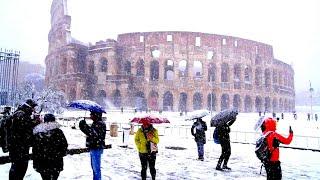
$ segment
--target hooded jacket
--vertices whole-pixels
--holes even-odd
[[[63,132],[60,128],[59,130],[60,125],[56,122],[49,122],[45,123],[38,124],[33,130],[34,138],[34,145],[32,149],[33,155],[33,166],[37,172],[42,172],[57,171],[59,172],[63,170],[63,158],[66,154],[67,149],[68,145],[67,141]]]
[[[265,124],[265,131],[262,133],[265,134],[270,131],[272,132],[267,137],[267,141],[268,147],[271,152],[271,156],[270,161],[273,162],[279,161],[279,143],[286,144],[290,144],[293,138],[293,132],[289,133],[289,136],[286,138],[276,132],[276,121],[273,119],[267,119],[264,124]]]
[[[105,146],[106,127],[106,124],[101,120],[103,119],[98,119],[100,120],[93,121],[92,125],[90,126],[87,124],[85,120],[81,120],[79,123],[79,127],[82,132],[87,135],[86,142],[86,146],[90,149],[103,149]]]
[[[191,134],[195,137],[195,141],[198,142],[202,142],[204,145],[206,142],[206,136],[205,131],[207,131],[207,126],[205,121],[201,120],[196,120],[198,121],[194,122],[191,128]],[[194,129],[196,129],[196,132],[194,132]]]
[[[145,131],[146,135],[150,133],[153,135],[152,139],[150,139],[150,141],[156,144],[160,143],[159,142],[158,132],[157,129],[153,128],[152,124],[149,128],[145,129],[143,127],[139,128],[137,132],[136,131],[135,139],[135,143],[137,148],[140,154],[141,153],[149,153],[148,150],[147,146],[148,142],[144,134]]]

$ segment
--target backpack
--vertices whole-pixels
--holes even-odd
[[[2,151],[5,153],[8,152],[8,141],[9,135],[11,131],[12,123],[13,119],[13,115],[9,115],[9,116],[2,118],[0,122],[0,147],[2,147]]]
[[[213,135],[213,137],[214,143],[219,144],[220,144],[220,142],[217,131],[217,128],[215,128]]]
[[[261,136],[257,139],[256,144],[255,153],[259,160],[263,163],[265,163],[269,161],[271,157],[271,152],[269,148],[268,149],[267,139],[268,135],[272,133],[270,130],[269,132],[268,132],[264,135]]]

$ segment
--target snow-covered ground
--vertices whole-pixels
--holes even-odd
[[[187,117],[176,113],[164,113],[160,116],[167,117],[172,123],[154,126],[159,130],[160,137],[159,150],[156,163],[157,175],[157,179],[266,179],[264,170],[259,175],[261,164],[255,155],[253,142],[258,135],[253,129],[255,123],[258,118],[258,113],[239,114],[236,122],[231,128],[232,132],[231,139],[234,142],[244,142],[248,144],[236,143],[232,143],[232,153],[229,161],[229,165],[233,170],[229,172],[224,172],[216,171],[215,167],[221,151],[219,146],[212,141],[212,136],[213,128],[210,127],[206,134],[208,140],[205,146],[205,161],[197,161],[197,155],[196,144],[190,134],[190,127],[193,121],[185,121]],[[107,133],[106,144],[112,144],[112,149],[105,149],[102,159],[102,173],[103,179],[140,179],[140,169],[141,167],[137,151],[134,144],[133,135],[129,135],[128,148],[122,148],[122,132],[119,132],[119,137],[111,137]],[[320,152],[316,152],[308,150],[299,150],[287,148],[280,148],[280,159],[282,163],[283,179],[320,179]],[[278,131],[287,137],[288,133],[288,128],[290,124],[294,132],[294,137],[291,147],[306,147],[320,150],[320,123],[314,121],[307,121],[305,112],[298,113],[298,120],[293,120],[292,114],[285,114],[284,120],[280,120],[278,124]],[[59,179],[79,179],[83,180],[92,179],[92,174],[88,152],[83,154],[69,155],[64,158],[64,171],[61,172]],[[73,121],[65,122],[60,121],[64,126],[62,128],[67,138],[69,144],[69,148],[75,148],[84,147],[85,143],[85,137],[79,130],[70,128],[74,123]],[[109,112],[106,114],[108,127],[112,122],[117,122],[120,127],[128,124],[129,120],[135,116],[141,116],[146,113],[135,113],[127,112],[123,113],[117,112]],[[25,179],[36,180],[41,178],[39,174],[32,169],[32,161],[30,161],[28,170]],[[10,164],[0,165],[0,179],[8,179],[8,172],[10,168]],[[210,115],[204,118],[209,126]],[[69,116],[77,116],[72,112],[68,112]],[[171,148],[177,147],[183,150],[176,150]],[[77,111],[78,117],[82,116]],[[0,156],[8,154],[0,153]],[[135,125],[135,130],[139,127]],[[150,178],[149,170],[148,177]]]

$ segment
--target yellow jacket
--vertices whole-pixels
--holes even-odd
[[[137,148],[140,154],[141,153],[148,153],[146,145],[147,145],[147,141],[142,130],[142,128],[139,128],[135,135],[135,143]],[[159,142],[158,132],[157,129],[153,128],[153,130],[152,130],[145,135],[152,133],[151,134],[154,136],[148,141],[154,142],[152,143],[158,144]]]

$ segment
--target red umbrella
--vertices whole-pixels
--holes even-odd
[[[150,116],[147,116],[143,117],[134,117],[131,121],[131,122],[136,123],[142,123],[143,121],[147,121],[152,124],[170,123],[170,122],[167,118],[163,118]]]

